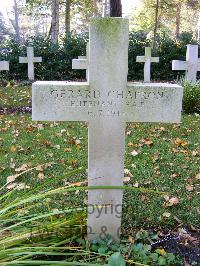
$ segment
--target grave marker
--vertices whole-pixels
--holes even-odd
[[[33,96],[33,103],[32,119],[38,121],[88,121],[89,132],[88,185],[88,239],[93,239],[110,235],[116,240],[120,238],[123,190],[116,188],[123,185],[124,169],[125,131],[126,122],[179,122],[181,118],[182,100],[182,95],[183,91],[182,87],[174,84],[137,84],[131,83],[127,85],[128,61],[128,30],[129,32],[128,20],[120,18],[93,19],[90,26],[90,44],[89,51],[90,55],[89,66],[90,74],[88,82],[39,81],[33,84],[32,94]],[[97,186],[115,186],[115,188],[104,189],[103,188],[89,189]]]
[[[144,82],[146,83],[150,83],[151,66],[151,63],[158,63],[159,61],[159,57],[151,57],[151,47],[145,47],[145,56],[137,56],[136,58],[136,62],[144,62]]]
[[[0,71],[6,70],[9,71],[9,61],[0,61]]]
[[[187,44],[186,61],[174,60],[172,62],[172,70],[184,70],[186,71],[185,78],[188,81],[192,83],[194,83],[196,82],[197,72],[200,71],[200,59],[198,59],[198,45],[193,45],[189,44],[188,46]]]
[[[34,63],[41,63],[42,61],[42,57],[34,57],[34,52],[33,47],[27,47],[27,57],[19,57],[19,63],[27,63],[28,65],[28,76],[29,80],[34,80]]]
[[[89,43],[87,43],[86,50],[86,56],[79,56],[78,59],[73,59],[72,62],[72,69],[86,69],[86,79],[88,82],[89,78]]]

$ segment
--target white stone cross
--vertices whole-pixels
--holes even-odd
[[[190,82],[193,83],[195,83],[196,82],[197,72],[200,71],[200,60],[198,57],[198,45],[193,45],[189,44],[188,46],[187,44],[186,61],[174,60],[172,62],[172,70],[185,70],[186,72],[185,79]]]
[[[6,70],[9,71],[9,62],[7,61],[0,61],[0,71]]]
[[[146,83],[150,83],[151,66],[151,63],[158,63],[159,61],[159,57],[151,57],[151,47],[145,47],[145,56],[137,56],[136,58],[136,62],[144,62],[144,82]]]
[[[88,64],[89,60],[89,43],[87,43],[86,50],[86,56],[79,56],[78,59],[73,59],[72,62],[72,69],[86,69],[86,79],[88,82],[89,78],[89,62]]]
[[[89,129],[88,170],[88,239],[102,238],[108,235],[112,236],[114,240],[119,240],[121,227],[122,204],[123,192],[120,186],[123,186],[124,170],[125,130],[126,122],[156,122],[177,123],[181,120],[182,98],[183,91],[182,87],[175,84],[157,84],[131,83],[127,85],[128,61],[129,24],[127,19],[117,18],[100,18],[91,21],[90,30],[89,68],[90,72],[89,82],[39,81],[33,84],[32,91],[32,96],[33,102],[32,119],[36,121],[87,121]]]
[[[27,57],[19,57],[19,63],[27,63],[28,65],[28,76],[29,80],[34,80],[34,63],[41,63],[42,61],[42,57],[34,57],[34,52],[33,47],[27,47]]]

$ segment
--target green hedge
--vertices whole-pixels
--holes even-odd
[[[71,66],[72,59],[76,58],[80,55],[85,55],[86,43],[88,39],[88,35],[70,35],[67,39],[60,41],[59,45],[53,46],[51,45],[49,40],[41,37],[31,38],[21,45],[16,44],[14,40],[12,39],[3,44],[0,44],[0,60],[10,60],[10,72],[2,71],[0,73],[0,79],[13,80],[27,80],[27,64],[18,64],[19,56],[26,56],[26,46],[31,44],[34,48],[35,56],[42,56],[44,61],[40,64],[35,64],[35,78],[39,80],[66,80],[83,79],[85,76],[85,70],[72,70]],[[153,56],[160,56],[160,63],[156,63],[152,64],[152,79],[157,81],[162,80],[175,80],[185,74],[183,73],[185,72],[171,71],[172,66],[171,61],[176,59],[181,60],[185,60],[186,50],[186,44],[194,42],[191,34],[185,33],[181,37],[179,42],[164,35],[160,36],[157,41],[157,47],[152,52]],[[144,55],[144,46],[151,45],[151,41],[147,38],[147,34],[142,31],[137,32],[130,32],[129,57],[129,67],[128,80],[143,80],[143,63],[136,63],[136,55]]]
[[[182,85],[184,89],[183,100],[183,111],[188,114],[195,113],[196,113],[200,114],[200,81],[195,84],[191,84],[185,81],[182,81],[181,84]]]

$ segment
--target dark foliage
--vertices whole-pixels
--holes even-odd
[[[49,40],[41,37],[30,38],[24,43],[19,46],[14,40],[13,38],[5,43],[0,45],[0,60],[10,60],[10,72],[2,71],[0,73],[0,79],[15,80],[27,80],[27,64],[19,64],[19,56],[26,56],[26,46],[30,45],[34,47],[35,56],[43,56],[43,62],[35,65],[35,78],[39,80],[66,80],[85,79],[85,70],[72,70],[72,59],[76,58],[80,55],[85,55],[86,47],[86,43],[88,39],[88,35],[71,35],[66,39],[64,39],[57,45],[53,47]],[[157,40],[157,47],[152,52],[152,56],[160,56],[160,63],[152,63],[152,80],[162,81],[172,81],[184,75],[184,71],[172,71],[172,60],[185,60],[186,52],[186,45],[189,43],[195,43],[192,39],[192,35],[188,33],[183,33],[178,41],[171,39],[163,34]],[[151,40],[147,38],[147,34],[144,31],[130,32],[129,55],[129,67],[128,80],[143,80],[143,71],[144,63],[136,63],[136,55],[144,55],[144,50],[145,46],[151,46]]]

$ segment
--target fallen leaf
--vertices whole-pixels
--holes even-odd
[[[78,165],[78,161],[76,159],[72,159],[74,160],[71,160],[71,164],[74,168],[75,167]]]
[[[45,179],[44,178],[44,173],[42,172],[41,171],[38,175],[38,179],[41,180]]]
[[[200,173],[198,173],[195,177],[195,179],[200,180]]]
[[[149,148],[153,143],[153,141],[149,138],[144,138],[140,140],[141,145],[147,145]]]
[[[165,128],[164,127],[160,127],[160,131],[165,131]]]
[[[137,181],[133,186],[137,188],[139,187],[139,183]]]
[[[127,177],[124,177],[123,181],[125,182],[129,182],[130,181],[130,177],[129,176],[125,176]]]
[[[138,150],[133,150],[131,153],[132,156],[136,156],[140,154],[141,152]]]
[[[175,143],[177,146],[182,146],[183,147],[188,145],[188,142],[180,139],[181,138],[176,138]]]
[[[15,188],[17,185],[17,183],[11,183],[6,186],[8,190],[9,188],[9,190]]]
[[[65,147],[64,152],[71,152],[73,150],[70,148],[66,148]]]
[[[129,177],[133,177],[132,173],[128,170],[130,169],[124,169],[124,174],[128,175]]]
[[[44,130],[44,128],[43,124],[39,124],[37,125],[38,131]]]
[[[169,206],[174,206],[178,204],[179,204],[179,200],[178,197],[174,197],[170,198],[168,202],[167,201],[166,206],[171,207]]]
[[[156,150],[156,152],[154,152],[153,159],[154,162],[158,160],[159,156],[159,154]]]
[[[187,185],[186,188],[186,190],[190,192],[194,190],[194,187],[190,185]]]
[[[177,173],[173,173],[171,176],[171,177],[175,178],[179,176],[181,176]]]
[[[51,146],[51,142],[45,139],[41,142],[44,142],[42,143],[48,147]]]
[[[163,198],[166,200],[164,201],[169,201],[170,197],[168,195],[164,195]]]
[[[12,157],[10,160],[10,164],[9,164],[11,169],[14,169],[15,167],[14,159]]]
[[[43,167],[40,165],[38,165],[35,169],[38,171],[43,171]]]
[[[24,164],[20,167],[15,169],[16,172],[26,171],[28,169],[28,165],[26,164]]]
[[[127,145],[129,146],[127,147],[131,147],[135,145],[131,142],[130,141]]]
[[[135,239],[131,236],[129,236],[128,239],[130,243],[134,244],[135,243]]]
[[[17,147],[15,146],[11,146],[10,151],[14,153],[15,152],[17,151]]]
[[[60,149],[60,145],[54,145],[53,147],[57,149]]]
[[[80,145],[81,141],[78,139],[76,139],[75,142],[76,145]]]

